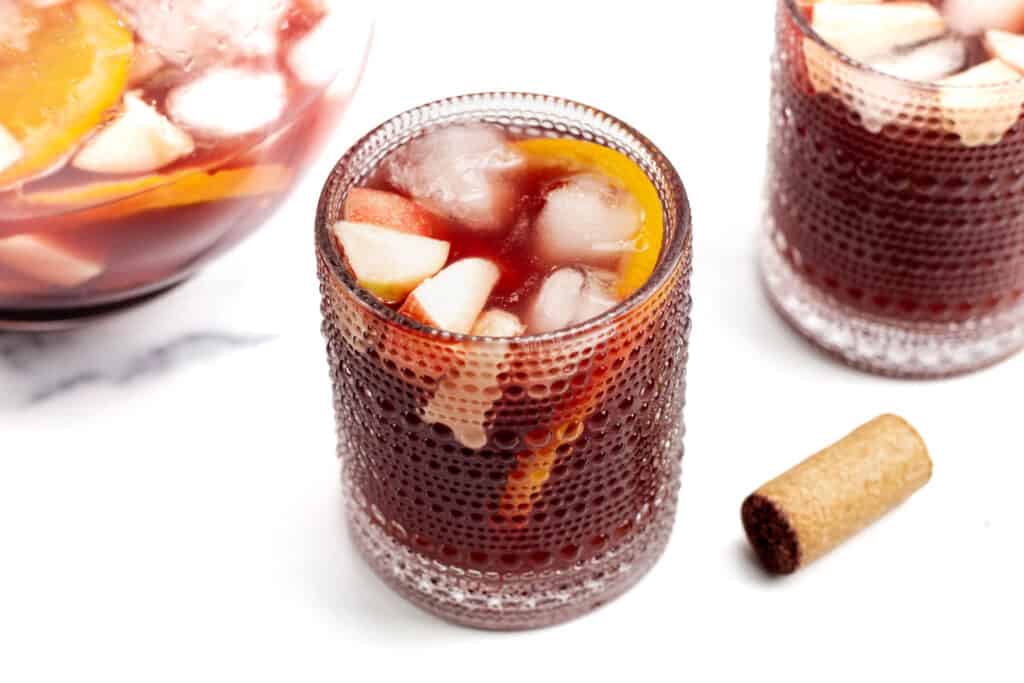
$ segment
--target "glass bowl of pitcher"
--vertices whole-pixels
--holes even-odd
[[[177,284],[265,222],[286,197],[321,142],[341,116],[362,75],[372,31],[371,19],[334,0],[191,0],[0,0],[0,329],[45,329],[78,324],[146,299]]]

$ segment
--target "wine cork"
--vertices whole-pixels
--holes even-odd
[[[748,538],[764,567],[772,573],[789,574],[817,559],[900,504],[928,482],[932,473],[932,464],[925,443],[915,429],[903,419],[894,415],[883,415],[862,426],[840,441],[814,455],[760,488],[746,499],[742,507],[742,519]]]

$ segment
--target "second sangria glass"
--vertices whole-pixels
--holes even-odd
[[[945,85],[918,83],[883,74],[838,52],[813,31],[808,20],[806,2],[779,0],[776,49],[772,65],[771,136],[761,263],[769,297],[784,317],[805,337],[856,367],[889,375],[923,377],[951,375],[990,365],[1024,347],[1024,126],[1020,122],[1024,80],[992,85]]]

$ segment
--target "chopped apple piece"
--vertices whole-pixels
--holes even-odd
[[[897,47],[911,45],[937,37],[946,32],[946,25],[942,15],[934,6],[927,2],[905,2],[856,4],[828,2],[815,5],[812,26],[819,36],[833,47],[848,56],[860,60],[883,55]]]
[[[192,138],[147,103],[136,93],[128,93],[124,98],[123,112],[116,119],[88,141],[72,162],[75,167],[87,171],[109,174],[147,173],[156,170],[172,162],[190,155],[196,149]]]
[[[411,293],[399,312],[423,324],[453,333],[468,334],[501,276],[500,269],[491,261],[480,258],[468,258],[453,263],[433,277],[423,282]]]
[[[103,264],[89,257],[73,253],[66,248],[45,238],[32,235],[16,235],[11,237],[0,239],[0,263],[11,270],[45,283],[66,288],[77,287],[100,275],[104,269]]]
[[[0,173],[19,161],[22,155],[22,150],[21,146],[18,142],[2,124],[0,124]]]
[[[472,329],[472,334],[477,336],[500,337],[514,337],[523,334],[526,330],[526,326],[515,314],[499,309],[490,309],[481,315]]]
[[[978,86],[1016,83],[1022,79],[1022,74],[998,59],[993,59],[954,76],[945,79],[939,82],[942,87],[940,95],[946,128],[959,135],[963,144],[967,146],[989,145],[998,143],[1009,129],[1019,120],[1024,99],[1024,88],[978,88],[961,86]]]
[[[342,221],[334,225],[334,233],[342,247],[344,255],[359,284],[386,302],[393,303],[397,302],[443,268],[449,254],[450,243],[379,226]]]
[[[985,33],[985,46],[992,55],[1018,71],[1024,73],[1024,36],[1014,34],[998,30],[991,30]]]
[[[439,237],[445,234],[447,230],[446,222],[411,200],[395,193],[364,188],[354,188],[349,192],[344,205],[344,217],[346,221],[372,224],[429,237]]]

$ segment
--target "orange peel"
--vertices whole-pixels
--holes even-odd
[[[67,3],[46,8],[23,7],[20,11],[31,21],[32,30],[23,37],[23,50],[0,46],[0,122],[21,145],[22,157],[0,173],[0,188],[12,186],[41,175],[72,153],[80,140],[103,123],[108,111],[118,104],[124,91],[133,56],[133,36],[105,0],[73,0]]]

